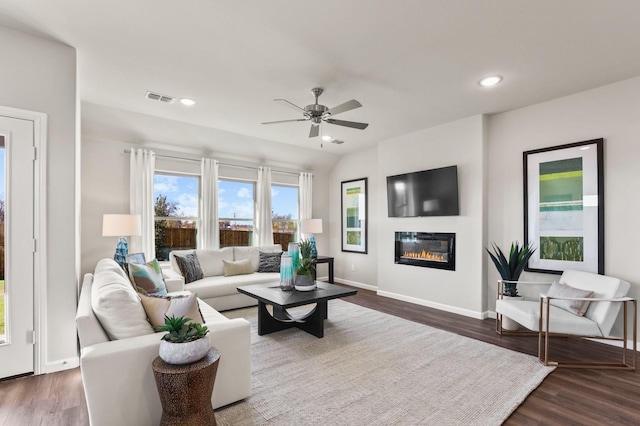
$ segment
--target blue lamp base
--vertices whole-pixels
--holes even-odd
[[[116,250],[114,256],[114,261],[124,268],[126,261],[126,257],[128,254],[128,243],[126,237],[119,237],[116,247]]]
[[[312,246],[311,253],[311,257],[315,259],[318,255],[316,244],[316,240],[315,239],[314,234],[310,234],[309,237],[309,241],[310,241]]]

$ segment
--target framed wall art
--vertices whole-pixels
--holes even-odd
[[[568,269],[604,274],[604,206],[603,139],[595,139],[587,141],[523,152],[524,174],[524,218],[525,242],[531,242],[537,249],[525,269],[529,271],[551,273],[560,273]]]
[[[357,180],[343,181],[341,184],[341,220],[342,242],[342,251],[345,252],[367,253],[367,178],[355,179]]]

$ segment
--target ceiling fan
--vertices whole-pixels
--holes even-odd
[[[321,122],[363,130],[368,127],[368,123],[357,122],[333,119],[332,116],[361,107],[363,106],[357,100],[353,99],[332,108],[327,107],[318,103],[318,98],[323,92],[323,88],[313,88],[311,91],[315,99],[315,103],[306,106],[302,108],[284,99],[275,99],[273,100],[304,114],[304,118],[264,122],[261,124],[272,124],[290,122],[311,121],[311,126],[309,136],[311,138],[319,136],[319,131]]]

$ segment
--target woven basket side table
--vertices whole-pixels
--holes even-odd
[[[159,357],[155,358],[152,364],[153,371],[163,410],[161,421],[160,425],[178,425],[182,426],[197,425],[216,425],[211,399],[220,356],[220,352],[212,347],[204,358],[191,364],[179,365],[168,364]]]

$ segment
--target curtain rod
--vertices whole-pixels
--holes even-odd
[[[168,155],[155,153],[156,157],[166,158],[187,161],[199,162],[202,160],[190,158],[175,156]],[[251,166],[240,165],[234,164],[221,162],[217,160],[218,164],[229,167],[246,169],[253,170],[257,170],[259,167]],[[300,172],[296,172],[277,170],[273,169],[270,171],[280,174],[285,174],[298,176]],[[131,153],[131,149],[126,149],[123,151],[127,154]]]

